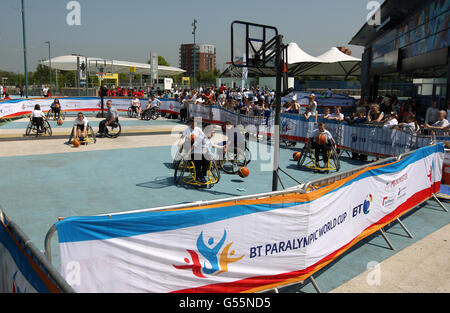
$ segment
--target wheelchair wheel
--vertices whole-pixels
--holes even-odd
[[[301,155],[299,159],[297,164],[299,169],[300,168],[305,164],[306,159],[310,153],[310,150],[306,147],[305,147],[300,151]]]
[[[28,136],[30,135],[32,131],[33,125],[32,121],[29,121],[29,122],[26,129],[25,135]]]
[[[51,109],[50,108],[47,112],[46,116],[48,121],[49,120],[52,118],[54,119],[53,110]]]
[[[215,184],[219,182],[220,180],[220,171],[218,166],[217,161],[213,160],[211,162],[211,166],[210,170],[212,177],[212,179],[216,180]]]
[[[185,162],[182,160],[176,163],[176,165],[174,175],[174,181],[175,185],[177,185],[181,183],[183,179],[186,168],[186,162]]]
[[[127,116],[130,118],[134,117],[135,113],[132,107],[129,107],[127,112]]]
[[[245,166],[248,164],[246,157],[246,153],[241,150],[242,149],[237,149],[237,151],[236,152],[228,150],[225,154],[224,160],[220,163],[222,170],[226,173],[231,174],[235,174],[239,171],[240,167]]]
[[[49,134],[47,135],[52,136],[52,129],[49,122],[47,121],[48,120],[44,121],[44,133]]]
[[[105,132],[108,138],[116,138],[120,135],[121,131],[121,126],[119,122],[114,122],[109,125],[105,126]]]
[[[340,169],[340,165],[339,154],[336,150],[334,146],[332,146],[332,156],[336,170],[337,171],[341,170]]]
[[[97,139],[96,141],[95,133],[92,127],[90,126],[89,125],[88,131],[88,135],[89,137],[91,142],[96,143]]]

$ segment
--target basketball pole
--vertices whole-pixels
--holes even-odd
[[[274,125],[274,149],[273,172],[272,187],[272,191],[278,191],[278,179],[279,157],[279,151],[280,129],[280,114],[281,108],[282,70],[282,57],[281,59],[282,51],[282,35],[277,35],[276,44],[276,60],[275,58],[276,66],[276,86],[275,101],[276,105]]]

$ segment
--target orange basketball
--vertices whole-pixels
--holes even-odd
[[[57,122],[58,125],[62,125],[63,123],[61,119],[58,119]]]
[[[249,169],[246,167],[241,167],[238,172],[238,175],[242,178],[244,178],[248,176],[249,174]]]
[[[294,152],[293,157],[294,160],[297,161],[299,160],[301,156],[301,152]]]
[[[193,133],[190,135],[191,142],[192,144],[195,140],[195,135]]]
[[[319,134],[316,138],[316,142],[321,145],[322,145],[326,144],[327,140],[327,137],[323,134]]]
[[[80,145],[80,141],[78,139],[74,139],[72,143],[74,147],[78,147]]]

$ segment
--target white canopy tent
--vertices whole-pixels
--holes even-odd
[[[150,75],[151,71],[151,65],[146,63],[141,63],[106,59],[91,57],[87,57],[87,67],[88,73],[96,73],[99,69],[100,65],[104,67],[104,72],[115,73],[123,73],[127,74],[130,73],[130,68],[134,67],[135,71],[134,74],[138,74]],[[77,71],[77,55],[65,55],[51,58],[51,68],[64,71]],[[167,66],[160,66],[158,68],[158,75],[164,77],[176,75],[186,71],[179,68]],[[86,56],[80,56],[79,58],[81,63],[86,61]],[[41,63],[46,66],[49,66],[49,61],[46,60]]]
[[[350,76],[360,76],[361,59],[348,55],[342,52],[336,47],[332,47],[327,51],[316,58],[323,62],[318,62],[314,64],[308,68],[304,69],[300,66],[296,71],[296,65],[292,66],[295,74],[308,75],[315,76],[313,75],[324,76],[343,76],[346,78]]]
[[[361,59],[350,56],[342,52],[334,46],[324,53],[316,57],[312,56],[301,49],[296,43],[292,42],[288,44],[288,76],[296,76],[300,75],[311,76],[336,76],[348,78],[350,76],[360,76]],[[277,72],[273,69],[267,69],[249,68],[248,71],[249,75],[258,76],[274,76]],[[231,76],[234,68],[232,64],[222,73],[222,77]]]

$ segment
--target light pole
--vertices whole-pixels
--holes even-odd
[[[50,41],[45,41],[46,44],[48,44],[48,48],[49,62],[49,73],[50,87],[51,89],[52,83],[52,75],[51,58],[50,45]]]
[[[25,20],[25,15],[24,4],[24,0],[21,0],[21,9],[22,17],[23,37],[23,46],[24,60],[24,64],[25,84],[25,97],[28,98],[28,82],[27,63],[26,44],[26,39]]]
[[[195,88],[196,70],[196,56],[197,58],[196,49],[196,25],[197,21],[195,18],[193,24],[192,22],[193,30],[192,32],[194,40],[193,51],[193,84]]]

